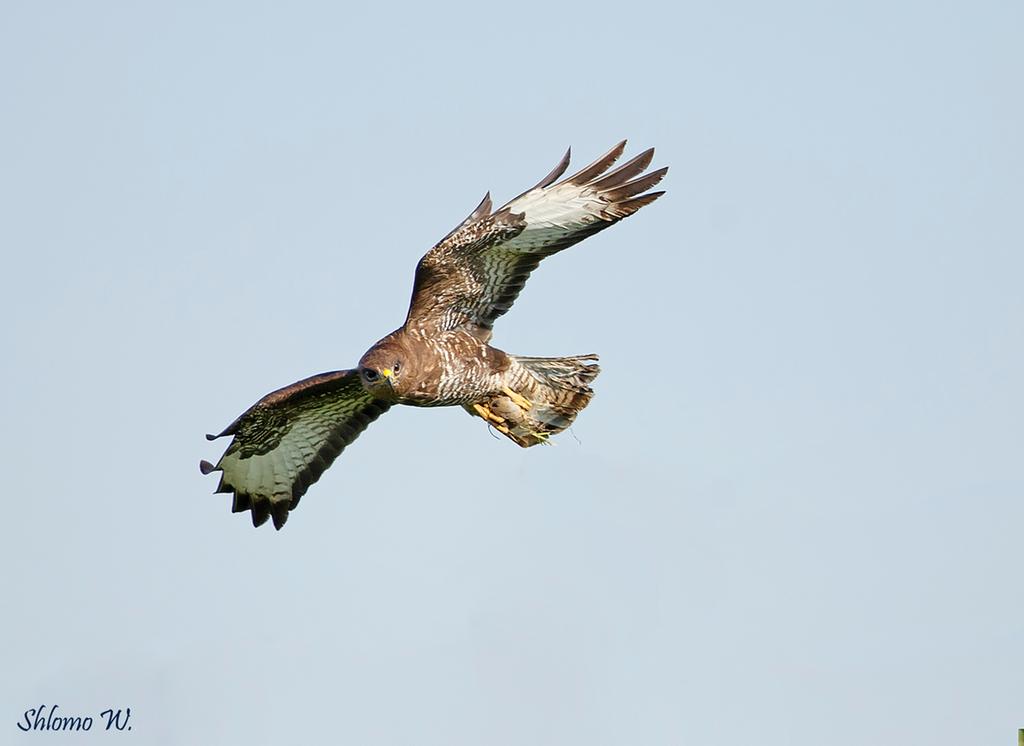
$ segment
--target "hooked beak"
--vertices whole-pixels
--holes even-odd
[[[391,368],[386,368],[381,371],[381,375],[391,388],[393,389],[394,385],[394,374]]]

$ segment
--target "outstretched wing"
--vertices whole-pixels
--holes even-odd
[[[486,342],[490,337],[494,321],[509,310],[539,261],[608,227],[661,196],[664,192],[647,192],[664,177],[668,167],[643,174],[653,159],[654,148],[645,151],[615,170],[606,172],[625,150],[625,140],[596,161],[570,177],[555,183],[568,167],[570,152],[540,183],[492,213],[489,194],[466,220],[434,247],[419,261],[406,325],[434,332],[463,328]]]
[[[201,460],[200,467],[204,475],[216,470],[223,472],[216,492],[234,493],[233,513],[251,509],[253,526],[259,526],[272,516],[275,528],[280,529],[309,486],[315,483],[342,451],[372,422],[390,407],[389,403],[373,399],[361,385],[357,370],[347,370],[316,375],[268,394],[250,408],[217,436],[207,435],[210,440],[227,435],[235,436],[216,466]]]

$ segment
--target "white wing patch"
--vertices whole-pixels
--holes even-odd
[[[489,195],[460,225],[432,249],[420,261],[406,325],[435,332],[463,329],[484,342],[489,341],[494,321],[510,309],[539,261],[608,227],[661,196],[663,192],[647,192],[664,178],[667,167],[644,174],[653,159],[653,148],[645,151],[613,171],[608,171],[625,149],[625,140],[590,165],[556,184],[569,165],[569,152],[551,172],[535,186],[492,213]]]
[[[640,176],[653,160],[654,150],[648,149],[612,172],[604,173],[620,156],[626,146],[624,141],[588,167],[556,184],[535,187],[505,205],[511,212],[524,215],[526,227],[519,235],[501,244],[503,250],[529,253],[552,253],[551,248],[557,251],[629,215],[660,196],[661,192],[635,197],[660,182],[668,167]]]

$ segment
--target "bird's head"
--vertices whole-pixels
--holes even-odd
[[[400,399],[406,392],[407,384],[410,380],[408,360],[409,356],[401,343],[392,337],[387,337],[373,346],[359,361],[359,374],[364,388],[377,398],[392,401]]]

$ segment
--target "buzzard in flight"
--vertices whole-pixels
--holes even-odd
[[[411,302],[405,324],[373,345],[362,357],[355,369],[318,374],[268,394],[212,439],[230,435],[234,438],[216,465],[201,461],[202,473],[222,472],[217,492],[233,493],[233,512],[250,511],[255,527],[271,519],[279,530],[306,491],[367,426],[394,405],[461,406],[522,447],[533,446],[566,429],[594,395],[590,385],[599,372],[596,355],[550,358],[515,356],[490,345],[494,321],[509,310],[539,261],[604,229],[663,195],[649,190],[661,181],[668,168],[644,173],[654,158],[650,148],[612,171],[608,170],[624,151],[625,140],[580,172],[557,182],[569,165],[569,153],[533,188],[494,211],[489,194],[461,224],[422,257],[416,269]]]

